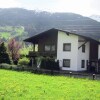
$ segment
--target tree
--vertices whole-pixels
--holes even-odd
[[[21,44],[18,42],[13,38],[9,40],[11,41],[8,42],[8,48],[11,56],[14,64],[17,64],[20,57],[20,55],[19,51],[21,47]]]
[[[10,58],[8,52],[7,54],[7,50],[3,42],[2,44],[1,42],[0,47],[0,63],[6,63],[11,64]]]
[[[2,42],[1,40],[1,36],[0,38],[0,46]]]

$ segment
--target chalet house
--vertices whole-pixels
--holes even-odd
[[[86,71],[88,68],[88,66],[92,67],[93,62],[97,62],[100,57],[100,42],[89,37],[84,36],[74,33],[53,28],[53,29],[48,30],[39,34],[35,35],[32,37],[28,38],[23,41],[27,42],[31,42],[33,45],[33,51],[29,52],[29,54],[31,57],[34,56],[51,56],[51,55],[57,60],[59,60],[59,65],[61,70],[65,70],[78,71]],[[38,50],[35,50],[36,46],[38,46]]]

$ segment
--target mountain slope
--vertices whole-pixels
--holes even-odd
[[[91,18],[99,22],[100,22],[100,15],[91,15],[90,18]]]
[[[64,30],[66,30],[80,34],[87,36],[91,36],[92,38],[96,38],[96,39],[100,38],[100,23],[96,21],[91,19],[92,18],[85,17],[77,14],[69,13],[56,13],[42,12],[38,12],[30,10],[22,9],[18,8],[15,8],[11,9],[0,9],[0,26],[23,26],[25,27],[25,31],[29,32],[28,33],[28,37],[41,32],[51,28],[56,28]]]

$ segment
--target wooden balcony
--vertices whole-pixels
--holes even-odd
[[[29,51],[29,55],[27,56],[32,57],[45,56],[51,56],[55,57],[56,56],[56,52],[39,52]]]

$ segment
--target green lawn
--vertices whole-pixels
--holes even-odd
[[[84,79],[80,79],[61,76],[56,76],[40,75],[34,74],[27,72],[19,72],[4,70],[0,70],[0,100],[100,100],[100,81]]]

